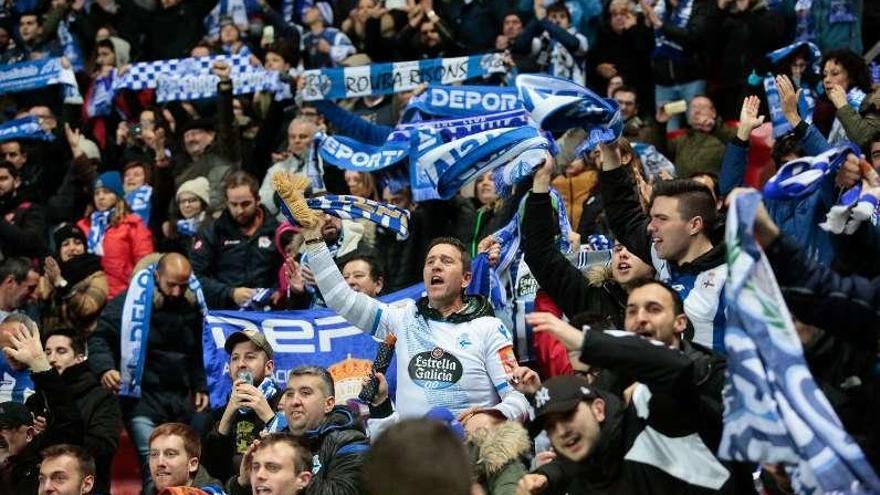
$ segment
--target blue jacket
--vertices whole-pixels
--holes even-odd
[[[802,246],[806,246],[809,258],[828,264],[835,257],[830,234],[818,227],[835,200],[835,188],[830,176],[823,185],[813,194],[799,201],[765,200],[769,214],[782,231],[798,239]],[[748,143],[735,137],[726,147],[722,162],[719,187],[722,195],[726,195],[734,188],[742,185],[747,163]],[[811,156],[818,155],[831,147],[815,126],[809,125],[802,121],[794,130],[806,155]]]
[[[314,102],[315,108],[338,130],[340,134],[351,138],[366,144],[377,146],[383,145],[393,130],[392,127],[374,124],[367,121],[359,116],[340,107],[336,103],[326,100],[319,100]]]

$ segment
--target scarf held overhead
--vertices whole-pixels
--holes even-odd
[[[729,271],[727,297],[728,315],[724,344],[728,357],[727,385],[724,390],[724,426],[719,452],[720,458],[746,462],[787,464],[796,493],[880,493],[880,482],[858,445],[844,429],[839,418],[811,375],[803,354],[802,346],[768,260],[754,239],[753,226],[760,200],[758,193],[747,193],[736,198],[729,210],[725,238]]]

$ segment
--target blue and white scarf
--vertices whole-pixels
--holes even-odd
[[[601,97],[584,87],[568,80],[544,75],[522,74],[516,77],[516,87],[525,108],[541,129],[555,133],[561,133],[573,128],[581,127],[587,131],[588,135],[587,141],[594,144],[615,142],[622,134],[624,123],[618,104],[614,99]]]
[[[262,396],[269,402],[276,396],[280,389],[274,379],[270,376],[266,376],[257,387]],[[247,407],[239,408],[237,412],[240,414],[246,414],[253,409]]]
[[[138,215],[142,219],[144,224],[147,225],[150,219],[151,205],[151,196],[154,189],[148,185],[142,185],[135,189],[126,193],[125,196],[126,203],[130,206],[134,214]]]
[[[396,233],[398,241],[408,239],[410,211],[387,204],[351,195],[335,195],[330,194],[306,199],[309,209],[318,210],[343,219],[366,219],[384,228]],[[297,224],[283,201],[281,210],[291,223]]]
[[[241,55],[229,56],[224,54],[207,57],[172,59],[132,64],[122,77],[114,70],[113,90],[128,89],[135,90],[156,89],[157,102],[188,100],[215,97],[219,78],[211,73],[211,67],[215,61],[221,60],[231,64],[231,77],[233,84],[233,93],[238,95],[264,91],[281,93],[290,86],[279,80],[279,73],[251,65],[249,57]]]
[[[70,23],[69,19],[64,19],[59,22],[57,30],[57,38],[63,49],[63,55],[67,58],[74,72],[79,72],[84,70],[84,59],[81,47],[79,42],[71,32],[69,27]]]
[[[873,195],[863,191],[863,182],[861,181],[842,194],[837,204],[831,207],[824,222],[819,224],[819,227],[826,231],[836,234],[852,235],[866,221],[870,221],[876,226],[878,219],[878,200]]]
[[[151,321],[151,317],[157,265],[153,264],[139,271],[133,276],[125,297],[120,327],[120,363],[121,383],[119,395],[128,397],[139,398],[142,392],[141,387],[143,372],[146,361]],[[189,290],[195,295],[203,317],[207,315],[208,310],[200,282],[192,273],[189,278]]]
[[[61,85],[64,96],[64,103],[75,104],[81,104],[82,100],[73,70],[62,66],[61,58],[47,58],[38,60],[30,61],[7,65],[0,65],[0,95],[5,94],[41,89],[49,85]]]
[[[686,28],[693,12],[694,0],[680,0],[677,6],[671,12],[667,12],[666,7],[666,0],[660,0],[654,7],[655,14],[665,23],[682,29]],[[668,39],[663,33],[661,29],[655,29],[654,33],[655,41],[655,49],[652,56],[656,58],[666,58],[674,60],[681,60],[687,58],[684,48],[678,42]]]
[[[391,94],[415,89],[420,84],[447,84],[507,72],[499,53],[473,56],[374,64],[355,67],[306,70],[303,74],[305,86],[301,92],[304,101],[309,101]]]
[[[547,150],[550,146],[548,140],[534,127],[527,126],[516,128],[503,128],[480,132],[465,138],[448,142],[444,141],[439,131],[435,129],[420,129],[413,133],[410,160],[410,176],[414,201],[420,201],[431,199],[448,199],[454,196],[463,185],[475,179],[484,173],[495,169],[515,159],[528,150],[539,149]]]
[[[228,16],[239,29],[242,36],[247,36],[247,31],[245,28],[249,25],[248,16],[248,9],[246,3],[256,3],[243,0],[220,0],[204,19],[203,23],[209,38],[215,41],[219,39],[220,29],[219,21],[221,16]],[[256,6],[256,10],[259,10],[259,6]]]
[[[104,253],[103,244],[103,239],[109,227],[110,218],[115,211],[115,208],[104,211],[96,211],[91,214],[90,221],[90,226],[87,241],[87,247],[89,252],[102,257]]]
[[[816,37],[814,22],[811,15],[812,0],[797,0],[795,4],[795,16],[796,20],[795,35],[795,40],[800,42],[805,41],[815,41]]]
[[[115,95],[113,88],[114,72],[97,77],[90,88],[91,95],[86,102],[86,114],[89,118],[109,116],[113,110],[113,102]]]
[[[770,178],[764,187],[763,193],[765,198],[769,199],[788,200],[801,199],[813,193],[820,185],[837,171],[850,153],[860,154],[859,148],[854,143],[847,143],[830,149],[823,153],[814,157],[804,157],[785,163],[774,176]]]
[[[752,229],[761,197],[754,192],[736,197],[729,210],[725,237],[729,274],[725,295],[728,305],[727,322],[724,343],[728,359],[727,385],[724,390],[724,426],[719,452],[719,458],[744,462],[788,464],[796,493],[880,493],[880,482],[858,445],[845,430],[833,408],[814,380],[804,358],[802,346],[768,260],[755,241]]]
[[[654,180],[660,177],[660,173],[664,171],[671,177],[676,177],[677,173],[675,166],[670,160],[657,150],[655,146],[647,143],[631,142],[633,149],[640,159],[645,176],[649,182]]]
[[[518,99],[517,89],[510,87],[482,86],[469,85],[465,86],[454,86],[432,85],[427,88],[425,92],[420,95],[412,97],[402,113],[401,122],[413,122],[438,118],[465,117],[523,109],[522,102]]]
[[[198,232],[199,226],[205,216],[205,212],[203,212],[198,215],[187,219],[181,219],[176,221],[177,232],[184,237],[192,237]]]
[[[56,138],[52,133],[43,129],[39,122],[39,118],[32,116],[27,116],[22,118],[9,121],[0,125],[0,142],[12,140],[26,140],[31,139],[45,141],[52,141]]]

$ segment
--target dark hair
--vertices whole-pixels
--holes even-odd
[[[224,193],[230,189],[242,186],[247,186],[255,198],[259,201],[259,189],[260,185],[255,177],[249,173],[244,171],[238,170],[230,173],[225,179],[223,183],[223,189]]]
[[[312,457],[310,450],[300,439],[288,433],[282,432],[275,432],[259,438],[259,445],[255,448],[254,453],[276,444],[285,444],[292,448],[295,453],[293,458],[295,474],[311,469]]]
[[[291,45],[285,39],[278,39],[266,49],[265,53],[274,53],[280,57],[286,62],[291,65],[295,65],[297,62],[297,58]],[[265,62],[265,56],[264,58],[264,64]]]
[[[570,319],[570,324],[576,328],[580,329],[584,326],[588,326],[593,330],[601,331],[615,329],[616,325],[611,314],[595,311],[585,311],[575,315],[575,316]]]
[[[703,234],[708,235],[716,222],[716,206],[715,199],[708,187],[690,179],[675,179],[666,181],[659,181],[654,184],[650,203],[652,204],[657,197],[673,197],[679,199],[678,210],[683,219],[688,220],[700,216],[703,223]]]
[[[692,173],[688,177],[688,179],[694,179],[700,177],[707,177],[711,179],[713,183],[711,190],[715,196],[716,199],[721,197],[720,188],[720,180],[719,176],[715,172],[707,171],[697,171]]]
[[[655,279],[643,279],[633,283],[630,288],[630,294],[635,290],[650,285],[656,285],[661,287],[669,293],[673,303],[673,310],[675,315],[677,316],[685,313],[683,301],[679,293],[672,288],[669,284],[663,281]]]
[[[804,152],[800,144],[800,140],[792,133],[787,133],[775,141],[772,147],[771,154],[773,160],[776,166],[778,167],[784,163],[784,157],[793,154],[799,156],[803,156]]]
[[[83,447],[70,444],[57,444],[46,448],[41,451],[42,461],[63,456],[69,456],[77,460],[78,468],[83,477],[88,476],[95,476],[96,471],[95,460]]]
[[[568,8],[565,3],[560,1],[561,2],[556,2],[552,4],[546,8],[546,14],[548,17],[553,13],[563,13],[567,17],[570,22],[571,20],[571,14]]]
[[[95,45],[95,46],[97,52],[97,48],[107,48],[111,50],[114,54],[115,56],[116,52],[115,47],[111,40],[108,38],[104,39],[102,39],[97,41]]]
[[[428,245],[426,251],[426,257],[430,250],[434,247],[441,244],[451,245],[459,251],[462,259],[463,269],[465,273],[470,272],[471,268],[471,258],[466,246],[458,239],[454,237],[445,236],[434,238]]]
[[[368,495],[467,495],[471,492],[472,474],[471,465],[463,442],[459,440],[449,427],[439,421],[423,418],[404,420],[386,429],[376,438],[364,459],[362,474]]]
[[[631,93],[635,95],[636,99],[635,103],[638,105],[638,91],[633,87],[625,84],[615,88],[612,92],[612,98],[619,92],[627,92]]]
[[[19,14],[19,23],[22,18],[28,16],[32,16],[36,18],[37,26],[43,26],[44,22],[42,16],[39,11],[33,10],[29,10]]]
[[[123,178],[125,174],[129,169],[140,167],[144,170],[145,180],[145,184],[152,184],[152,167],[149,163],[140,161],[132,161],[125,164],[121,172]]]
[[[337,261],[340,271],[349,263],[353,261],[363,261],[368,265],[370,270],[369,275],[374,282],[379,282],[379,280],[384,278],[384,272],[380,264],[376,258],[370,254],[356,251],[342,257]]]
[[[325,394],[327,397],[331,397],[335,396],[335,386],[334,381],[328,370],[322,367],[311,365],[303,365],[297,367],[290,371],[288,378],[288,382],[293,376],[316,376],[321,379]]]
[[[56,336],[67,337],[70,341],[71,347],[75,355],[79,355],[86,356],[86,344],[85,340],[81,334],[72,328],[63,328],[55,328],[48,331],[43,337],[43,342],[44,346],[50,337]]]
[[[3,160],[5,161],[0,162],[0,169],[6,169],[13,178],[13,179],[17,179],[20,175],[18,170],[11,162]]]
[[[863,58],[850,50],[846,49],[838,49],[828,51],[823,55],[820,67],[824,75],[824,69],[827,62],[833,61],[842,66],[847,73],[850,84],[850,88],[842,88],[846,91],[854,87],[856,87],[866,92],[871,92],[871,79],[869,69]]]
[[[28,274],[33,268],[29,260],[23,257],[14,257],[3,260],[0,264],[0,284],[8,277],[11,275],[16,283],[21,283],[26,279]]]

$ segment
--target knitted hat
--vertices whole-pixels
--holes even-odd
[[[90,159],[100,161],[101,157],[100,150],[95,142],[88,139],[84,137],[80,136],[79,146],[87,158]]]
[[[118,171],[108,171],[98,176],[98,177],[93,184],[93,191],[99,188],[105,188],[115,193],[120,198],[124,198],[124,190],[121,175]]]
[[[86,245],[86,236],[76,225],[67,223],[61,225],[53,234],[54,244],[58,250],[64,241],[70,238],[77,238],[82,244]]]
[[[210,185],[208,180],[204,177],[200,177],[182,183],[177,191],[175,198],[179,198],[182,193],[187,193],[192,194],[201,199],[206,205],[210,205]]]

